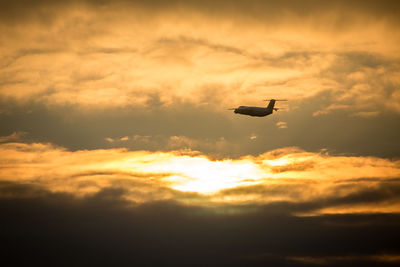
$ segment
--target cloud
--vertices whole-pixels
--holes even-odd
[[[331,89],[331,104],[321,110],[314,113],[314,116],[338,110],[347,110],[360,116],[372,116],[385,111],[390,110],[395,112],[399,111],[397,104],[398,103],[397,90],[400,80],[398,79],[399,67],[399,62],[389,56],[368,52],[349,51],[344,53],[338,53],[333,63],[325,70],[321,72],[321,77],[328,78],[336,83],[335,87]]]
[[[383,266],[398,263],[397,241],[399,237],[400,165],[399,161],[373,157],[330,155],[326,150],[319,153],[307,152],[298,148],[281,148],[258,155],[214,160],[194,151],[171,151],[167,152],[129,151],[125,149],[70,150],[47,143],[24,143],[14,142],[0,144],[0,213],[5,215],[0,224],[6,231],[2,237],[8,245],[0,254],[4,260],[17,253],[28,257],[12,257],[13,263],[17,265],[36,264],[49,265],[64,257],[63,264],[70,265],[84,257],[86,264],[107,265],[111,264],[132,265],[175,263],[186,265],[198,258],[197,263],[206,265],[211,259],[219,265],[234,264],[260,266],[271,265],[299,266],[310,263],[338,266],[378,264]],[[36,257],[44,250],[47,256]],[[377,242],[364,242],[366,237]]]
[[[393,56],[398,54],[398,20],[393,11],[398,4],[390,1],[380,2],[376,1],[345,3],[341,1],[333,3],[318,3],[314,1],[307,1],[300,6],[296,1],[285,1],[281,3],[268,3],[261,1],[251,1],[247,4],[222,2],[217,3],[193,1],[150,1],[118,1],[114,3],[83,1],[48,2],[2,1],[3,10],[7,10],[0,22],[0,27],[4,33],[1,60],[0,98],[25,103],[33,101],[49,106],[75,106],[81,109],[105,109],[119,107],[152,107],[153,95],[158,95],[159,104],[168,106],[180,103],[187,103],[219,110],[221,106],[229,106],[244,103],[255,103],[267,95],[295,99],[305,99],[327,90],[333,92],[332,105],[351,102],[358,112],[368,112],[379,107],[398,112],[398,58]]]
[[[117,141],[120,142],[124,142],[129,140],[130,138],[128,136],[124,136],[122,137],[121,137],[117,139],[116,139],[109,137],[105,138],[106,141],[110,143],[113,143]]]
[[[127,136],[123,136],[125,137],[122,137],[118,140],[123,141],[128,141],[129,139],[129,137]]]
[[[328,114],[330,112],[335,111],[333,110],[347,109],[351,106],[347,105],[338,105],[334,104],[332,105],[331,105],[327,107],[322,110],[317,111],[313,113],[313,116],[316,116],[324,114]]]
[[[112,143],[115,141],[113,138],[108,137],[104,139],[107,140],[105,141]]]
[[[366,212],[370,211],[386,213],[398,212],[398,179],[400,175],[400,165],[399,161],[373,157],[331,156],[326,153],[313,153],[294,148],[285,148],[267,152],[258,156],[246,156],[234,159],[228,158],[213,160],[196,151],[186,150],[165,152],[131,151],[124,149],[107,149],[71,151],[50,144],[36,143],[6,143],[0,145],[1,157],[1,167],[0,172],[2,181],[23,184],[30,184],[51,192],[67,193],[80,197],[93,195],[107,188],[123,189],[123,199],[138,203],[145,203],[155,201],[173,200],[190,205],[223,205],[293,203],[294,208],[285,210],[302,216],[320,214]]]
[[[117,137],[114,138],[108,137],[104,139],[113,147],[117,146],[126,148],[139,150],[143,148],[147,150],[160,150],[161,147],[165,151],[177,150],[186,151],[187,153],[201,151],[207,154],[208,156],[218,158],[223,158],[227,150],[228,151],[232,151],[236,146],[231,142],[230,142],[223,137],[217,138],[192,138],[182,135],[174,135],[170,136],[160,135],[142,135],[136,134],[131,136]]]
[[[319,257],[293,257],[288,259],[306,264],[327,266],[325,265],[339,265],[349,263],[360,262],[364,262],[364,264],[370,263],[383,264],[387,263],[391,264],[395,264],[400,262],[400,257],[396,254],[377,254],[373,255],[360,255],[344,256],[346,255],[341,256]]]
[[[250,140],[254,140],[257,139],[257,135],[253,134],[250,136]]]
[[[299,218],[282,213],[284,206],[252,205],[212,207],[200,207],[193,205],[184,205],[171,201],[150,202],[139,205],[126,200],[124,190],[120,188],[105,188],[95,194],[78,199],[72,194],[50,192],[34,185],[25,185],[1,182],[0,187],[0,213],[6,215],[0,222],[0,226],[7,230],[2,235],[2,240],[7,244],[0,253],[4,261],[11,261],[15,265],[51,265],[56,262],[66,266],[71,265],[84,266],[93,264],[97,266],[122,265],[162,265],[174,263],[174,265],[192,265],[195,259],[195,264],[217,266],[223,265],[282,266],[301,266],[313,263],[322,263],[329,266],[344,266],[355,265],[372,266],[377,264],[384,266],[398,263],[399,256],[397,242],[399,235],[399,214],[357,214],[320,216]],[[371,239],[376,242],[365,242],[365,238]],[[8,192],[8,197],[4,197],[4,192]],[[18,254],[25,257],[14,257]]]
[[[0,143],[5,143],[10,142],[21,141],[22,137],[26,135],[28,133],[24,132],[13,132],[13,133],[7,136],[0,136]]]
[[[265,19],[270,20],[277,20],[281,16],[296,15],[302,17],[306,17],[312,14],[321,15],[321,12],[326,12],[331,9],[333,14],[339,13],[339,17],[346,20],[346,22],[355,22],[348,16],[357,11],[361,14],[365,14],[375,19],[380,18],[385,18],[399,21],[394,10],[399,4],[395,1],[354,1],[350,4],[345,1],[337,1],[330,3],[322,3],[312,0],[304,1],[301,5],[295,1],[291,0],[287,0],[278,2],[266,2],[254,0],[249,1],[245,4],[240,2],[236,2],[228,5],[229,1],[200,1],[196,0],[186,1],[177,0],[173,1],[156,0],[150,1],[113,1],[113,3],[90,1],[52,1],[44,0],[32,2],[23,0],[15,1],[2,0],[1,3],[3,7],[10,9],[10,14],[4,13],[3,21],[11,20],[11,15],[18,19],[34,11],[46,11],[46,6],[52,11],[59,9],[63,10],[69,7],[74,7],[78,6],[82,8],[87,7],[100,9],[106,7],[112,9],[118,8],[135,9],[139,8],[157,13],[161,11],[168,12],[180,8],[184,10],[195,10],[212,15],[224,16],[224,14],[229,17],[235,14],[237,15],[253,17],[258,19],[262,18],[262,14],[268,14]],[[29,10],[24,9],[24,6],[30,6]],[[342,26],[334,24],[333,26]]]
[[[287,123],[282,121],[280,121],[276,123],[277,127],[281,129],[286,129],[287,127]]]

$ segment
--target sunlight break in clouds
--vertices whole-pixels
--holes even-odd
[[[109,187],[124,188],[125,198],[134,202],[145,202],[170,199],[190,204],[192,202],[207,204],[270,203],[276,201],[289,201],[295,203],[311,201],[321,198],[343,198],[383,186],[392,180],[400,177],[400,161],[393,161],[385,159],[368,157],[330,156],[326,154],[304,152],[296,148],[287,148],[270,151],[255,157],[249,156],[235,159],[211,160],[198,152],[182,152],[176,151],[166,152],[130,151],[123,149],[114,149],[84,150],[72,152],[50,144],[36,143],[6,143],[0,145],[0,174],[2,182],[12,182],[35,185],[54,192],[65,192],[81,197],[92,194]],[[387,206],[374,203],[344,203],[346,207],[342,207],[340,201],[325,207],[325,213],[353,212],[357,211],[364,212],[371,208],[378,212],[400,211],[399,200],[392,201]],[[324,212],[324,207],[316,207],[320,212]]]

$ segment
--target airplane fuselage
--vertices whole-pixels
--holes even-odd
[[[254,107],[250,106],[241,106],[235,109],[234,108],[234,113],[238,113],[239,114],[252,116],[263,117],[272,114],[273,110],[273,108]]]

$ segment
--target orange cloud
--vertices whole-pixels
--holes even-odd
[[[400,212],[400,199],[393,198],[393,194],[383,193],[385,185],[400,178],[400,161],[371,157],[331,156],[327,154],[306,152],[295,148],[285,148],[267,152],[256,157],[250,156],[234,159],[212,160],[198,152],[186,151],[157,152],[139,151],[128,151],[124,149],[108,149],[68,151],[63,148],[41,143],[6,143],[0,145],[0,176],[2,181],[36,185],[51,191],[70,193],[79,197],[95,193],[109,187],[121,187],[126,191],[125,198],[137,202],[144,202],[167,199],[189,203],[194,202],[206,205],[211,204],[269,203],[284,201],[295,203],[305,203],[324,199],[325,205],[315,207],[314,211],[308,211],[309,216],[316,213],[334,213],[365,212],[369,209],[378,212]],[[379,188],[383,190],[374,200],[359,200],[359,195]],[[307,215],[307,211],[299,214]]]
[[[382,106],[390,110],[399,111],[399,91],[398,45],[400,37],[397,25],[390,20],[379,20],[380,16],[371,16],[371,10],[363,8],[364,13],[353,14],[350,9],[336,6],[328,12],[315,12],[309,17],[286,5],[270,7],[257,1],[245,7],[237,3],[232,10],[225,8],[233,3],[217,4],[217,16],[195,4],[188,3],[179,8],[172,4],[170,8],[141,4],[118,3],[103,9],[86,3],[81,5],[74,2],[38,9],[46,14],[51,23],[29,23],[21,18],[19,26],[0,23],[0,29],[3,33],[1,59],[4,65],[1,69],[0,97],[15,99],[19,102],[33,101],[51,105],[76,105],[81,108],[101,108],[151,105],[152,96],[158,95],[161,105],[170,105],[180,101],[217,108],[245,103],[256,103],[267,96],[279,98],[299,99],[313,96],[323,91],[332,91],[339,96],[334,98],[334,105],[340,104],[343,99],[350,101],[359,112],[371,112],[367,96],[374,99],[373,107]],[[262,19],[258,10],[268,11],[267,19]],[[14,7],[16,11],[25,14],[30,12]],[[347,27],[339,27],[344,18]],[[215,4],[209,3],[211,9],[216,8]],[[310,6],[312,10],[323,8]],[[393,87],[394,92],[386,94]]]

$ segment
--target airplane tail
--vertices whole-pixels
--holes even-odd
[[[272,110],[273,110],[276,100],[272,99],[271,99],[267,107],[267,109]]]
[[[277,99],[279,100],[271,99],[266,99],[263,101],[270,101],[267,107],[267,109],[270,109],[272,111],[273,110],[277,111],[279,109],[275,108],[274,109],[275,102],[278,101],[288,101],[284,99]]]

